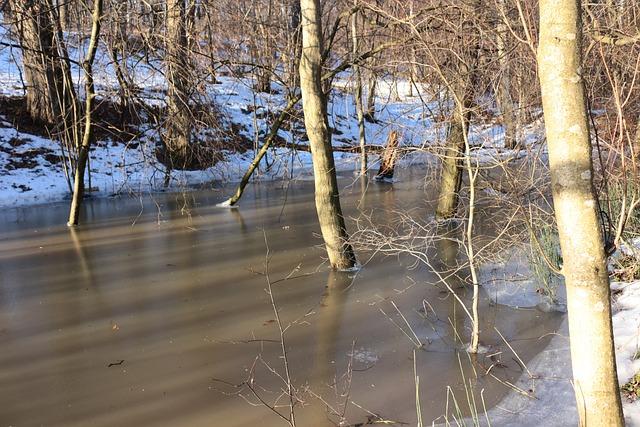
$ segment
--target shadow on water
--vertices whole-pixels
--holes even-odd
[[[135,198],[90,200],[83,211],[90,225],[69,230],[63,225],[67,212],[66,203],[0,212],[4,230],[0,240],[0,423],[4,425],[95,426],[176,425],[279,426],[283,421],[233,385],[242,383],[258,356],[281,374],[282,361],[273,312],[264,288],[265,233],[272,253],[269,269],[281,318],[288,327],[286,337],[293,380],[303,401],[297,408],[300,425],[321,426],[361,423],[378,418],[416,424],[412,336],[416,335],[425,345],[416,351],[416,366],[421,378],[420,400],[425,424],[444,414],[449,386],[461,400],[470,381],[491,407],[509,391],[501,381],[515,381],[524,371],[493,328],[499,329],[525,363],[544,348],[549,339],[539,337],[555,331],[562,319],[560,315],[500,306],[482,294],[482,342],[492,350],[472,364],[463,349],[472,325],[462,307],[427,268],[407,269],[410,259],[376,257],[358,273],[329,272],[324,268],[310,182],[291,183],[286,193],[279,183],[258,185],[248,190],[239,210],[214,208],[225,195],[214,191]],[[346,216],[355,217],[361,210],[376,208],[375,221],[390,224],[397,220],[395,212],[416,207],[429,213],[428,194],[419,179],[408,177],[392,185],[368,185],[364,196],[358,184],[345,187],[342,194]],[[444,238],[429,255],[441,270],[455,271],[461,256],[456,240]],[[255,384],[267,401],[282,404],[282,380],[264,368],[256,371]],[[463,273],[450,276],[459,298],[469,305]]]

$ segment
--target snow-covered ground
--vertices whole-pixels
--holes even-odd
[[[495,408],[488,412],[493,425],[508,425],[531,426],[540,425],[538,417],[544,414],[545,426],[577,425],[577,415],[574,392],[571,383],[571,366],[568,325],[566,318],[546,349],[528,364],[529,370],[537,376],[535,389],[536,401],[513,392]],[[513,250],[503,260],[485,264],[480,269],[480,276],[483,287],[494,302],[518,308],[536,308],[543,311],[553,310],[562,312],[566,310],[566,292],[562,283],[558,284],[554,302],[539,291],[539,286],[530,271],[524,250]],[[613,325],[618,379],[621,387],[640,372],[640,280],[627,282],[611,281]],[[624,393],[622,399],[626,425],[640,427],[640,399],[632,402]],[[516,386],[525,389],[531,387],[531,379],[524,373]],[[629,246],[623,245],[613,258],[634,253]],[[640,247],[640,238],[630,243],[635,249],[636,257]]]
[[[0,115],[0,207],[20,206],[58,201],[69,197],[69,186],[61,160],[63,152],[59,141],[25,133],[17,130],[9,117]],[[437,120],[446,101],[419,84],[410,91],[410,83],[381,78],[378,83],[376,93],[376,123],[366,123],[367,144],[383,145],[391,129],[401,133],[401,144],[408,146],[433,146],[442,143],[446,130],[446,123]],[[101,196],[130,192],[137,193],[151,192],[162,188],[166,169],[155,159],[154,150],[161,136],[157,126],[141,125],[137,132],[139,136],[127,143],[104,140],[93,143],[90,158],[92,195]],[[261,144],[270,124],[268,118],[285,106],[285,90],[277,84],[273,84],[274,94],[253,93],[253,80],[219,75],[219,84],[206,83],[201,95],[220,109],[221,125],[229,127],[232,123],[244,139]],[[333,146],[356,146],[358,133],[350,73],[345,72],[336,79],[328,107],[330,126],[334,129]],[[223,151],[224,159],[205,171],[173,171],[170,191],[218,182],[238,182],[253,158],[253,149],[245,152]],[[142,57],[133,56],[126,61],[131,78],[140,91],[139,98],[148,105],[163,105],[166,85],[162,73],[162,61],[152,58],[148,64]],[[279,147],[271,150],[267,156],[270,167],[261,166],[256,179],[299,178],[311,174],[311,158],[309,152]],[[503,129],[497,122],[471,126],[470,135],[476,160],[485,163],[524,154],[503,149]],[[20,48],[0,46],[0,96],[24,96]],[[117,88],[113,64],[105,48],[98,48],[95,69],[97,97],[115,99]],[[356,170],[358,158],[355,154],[335,152],[337,170]],[[526,146],[542,140],[540,123],[534,123],[525,130]],[[299,139],[300,128],[291,132],[281,129],[278,135],[287,143],[306,144]],[[405,156],[403,162],[424,162],[429,154],[414,152]],[[70,34],[69,55],[78,60],[83,54],[83,46],[75,47]],[[82,73],[74,64],[72,73],[81,93]],[[7,31],[0,26],[0,42],[11,45]],[[372,156],[371,168],[376,168],[377,156]]]

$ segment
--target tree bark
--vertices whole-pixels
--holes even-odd
[[[55,5],[57,10],[57,14],[59,17],[60,25],[64,32],[67,28],[68,18],[68,0],[55,0]]]
[[[364,116],[367,121],[374,124],[376,120],[375,117],[376,110],[375,105],[376,96],[377,78],[376,73],[372,71],[368,83],[368,89],[367,98],[366,111]]]
[[[456,215],[462,179],[462,159],[465,146],[465,142],[468,132],[471,113],[470,108],[470,96],[468,88],[464,87],[459,92],[457,97],[462,104],[462,108],[455,106],[450,126],[448,132],[444,157],[442,160],[442,168],[440,180],[440,188],[436,212],[436,218],[441,219],[449,219]]]
[[[321,11],[319,0],[300,0],[302,20],[302,54],[300,64],[300,79],[305,123],[312,155],[315,185],[315,202],[321,230],[332,269],[344,270],[352,268],[357,264],[352,247],[347,242],[348,236],[340,204],[338,187],[326,109],[326,100],[321,85],[322,47]]]
[[[394,130],[389,133],[384,151],[381,157],[379,170],[375,178],[376,181],[381,181],[393,179],[398,150],[399,141],[398,136],[398,132]]]
[[[496,28],[497,34],[497,48],[498,60],[500,67],[500,76],[496,87],[497,99],[501,115],[504,132],[504,147],[510,149],[514,149],[517,144],[517,132],[515,111],[511,94],[511,69],[507,55],[506,42],[508,31],[507,25],[500,21]],[[504,7],[504,0],[500,0],[500,7]]]
[[[466,23],[462,26],[466,36],[470,40],[468,47],[462,45],[462,51],[456,54],[452,61],[453,69],[449,71],[449,77],[442,76],[452,95],[454,103],[450,126],[448,130],[445,153],[442,161],[441,182],[436,211],[436,219],[448,219],[455,216],[457,210],[463,170],[462,164],[465,148],[465,142],[468,136],[471,116],[471,108],[477,83],[477,70],[480,53],[480,35],[475,27]],[[479,0],[475,0],[469,6],[468,13],[475,15],[481,10],[482,4]]]
[[[354,93],[356,110],[359,135],[359,144],[361,151],[361,155],[360,172],[361,178],[367,178],[367,169],[366,136],[363,101],[362,100],[363,93],[361,72],[360,67],[356,62],[353,66],[355,83]],[[357,11],[352,16],[351,28],[352,34],[352,50],[353,60],[358,57],[359,48],[358,44]],[[357,0],[354,0],[355,5],[357,6]]]
[[[168,163],[169,167],[180,169],[185,168],[189,162],[188,158],[191,136],[190,96],[189,91],[191,71],[190,63],[187,53],[186,14],[186,7],[185,0],[167,0],[167,50],[166,63],[168,92],[167,93],[167,112],[165,138],[165,145]]]
[[[64,112],[68,114],[72,98],[70,94],[65,90],[64,71],[55,40],[56,26],[52,19],[56,14],[51,12],[53,7],[49,0],[12,0],[11,7],[15,17],[17,32],[23,55],[24,76],[26,85],[26,98],[27,108],[32,119],[52,125],[59,124]]]
[[[86,93],[85,108],[85,123],[82,141],[79,150],[74,179],[74,188],[67,226],[74,226],[78,224],[80,209],[85,188],[84,179],[85,172],[89,154],[93,131],[93,102],[95,95],[95,90],[93,76],[93,65],[100,35],[102,14],[103,10],[103,0],[94,0],[92,18],[92,29],[90,41],[86,56],[82,64],[85,80],[85,89]]]
[[[538,51],[538,63],[551,173],[553,197],[563,259],[562,271],[566,284],[574,386],[581,426],[624,426],[617,376],[612,329],[609,283],[604,246],[597,208],[597,198],[593,185],[592,150],[581,68],[581,6],[578,0],[541,0],[539,4],[540,12],[540,41]]]

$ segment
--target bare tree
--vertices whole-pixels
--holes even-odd
[[[321,75],[322,71],[322,34],[320,0],[300,0],[302,20],[302,54],[300,64],[300,78],[305,124],[312,154],[315,185],[315,199],[319,222],[331,266],[335,269],[343,270],[356,266],[356,259],[352,248],[347,242],[348,236],[341,208],[330,133],[328,124],[326,99],[322,89]]]
[[[480,45],[479,35],[468,20],[468,16],[479,10],[479,2],[473,2],[468,13],[462,16],[463,24],[467,31],[466,37],[471,40],[469,45],[459,47],[461,53],[454,55],[453,68],[446,77],[445,71],[440,73],[454,100],[455,105],[448,131],[445,152],[442,162],[442,169],[436,214],[437,218],[445,219],[455,216],[457,208],[462,179],[462,160],[470,124],[472,103],[475,90],[476,77]]]
[[[74,226],[78,224],[81,204],[85,188],[84,177],[89,154],[90,146],[93,136],[93,104],[95,96],[95,91],[93,73],[93,65],[100,35],[102,15],[103,13],[103,0],[94,0],[92,18],[92,28],[88,51],[82,64],[85,80],[85,118],[83,136],[76,163],[73,192],[68,223],[69,226]]]

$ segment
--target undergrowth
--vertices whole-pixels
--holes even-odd
[[[563,278],[553,269],[558,269],[562,264],[562,259],[560,249],[559,238],[552,224],[542,223],[537,224],[536,229],[530,231],[531,235],[530,238],[531,244],[528,256],[529,265],[534,276],[539,284],[539,292],[549,297],[555,302],[557,298],[557,289]]]

